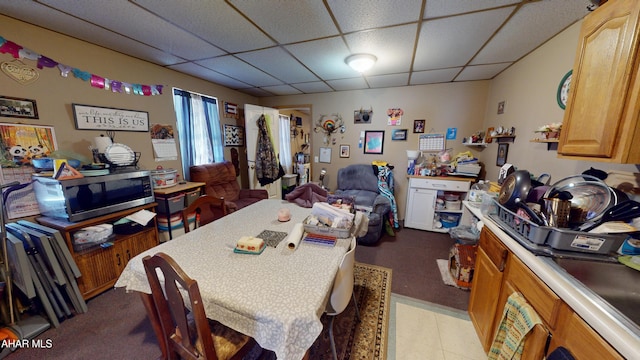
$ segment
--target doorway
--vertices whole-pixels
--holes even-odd
[[[301,185],[312,180],[311,162],[312,156],[312,138],[311,134],[312,128],[312,104],[297,105],[274,106],[282,114],[290,117],[291,153],[293,168],[293,173],[298,174],[298,185]]]

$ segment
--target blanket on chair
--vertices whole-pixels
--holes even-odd
[[[327,202],[327,191],[318,185],[314,183],[307,183],[297,187],[291,192],[285,195],[285,199],[290,202],[296,203],[298,205],[302,207],[311,208],[315,202]]]

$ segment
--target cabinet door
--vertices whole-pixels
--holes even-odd
[[[407,208],[405,214],[405,227],[426,230],[432,230],[434,217],[436,197],[437,197],[437,190],[410,188],[407,195]]]
[[[121,271],[113,266],[113,260],[116,253],[115,246],[104,249],[100,248],[84,253],[75,255],[74,258],[81,272],[82,276],[77,280],[80,291],[85,299],[92,297],[100,293],[107,287],[111,286],[117,279]]]
[[[638,121],[636,104],[637,83],[636,79],[640,4],[637,0],[620,0],[613,2],[609,2],[585,17],[582,26],[574,65],[570,91],[557,153],[564,155],[593,157],[618,162],[626,162],[630,160],[628,154]]]
[[[478,248],[471,291],[468,311],[472,322],[477,332],[485,352],[489,351],[494,335],[493,323],[496,315],[499,295],[502,282],[503,273],[493,264],[482,248]]]

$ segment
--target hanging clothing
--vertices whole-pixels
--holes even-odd
[[[277,156],[276,156],[265,116],[261,115],[257,121],[258,129],[258,142],[256,150],[256,168],[255,170],[256,176],[261,186],[265,186],[274,182],[282,176],[284,172],[279,163]]]
[[[390,220],[392,221],[394,228],[398,229],[399,225],[397,209],[397,204],[393,192],[393,174],[390,167],[386,163],[382,165],[377,165],[378,185],[379,190],[381,194],[390,200],[391,206]]]

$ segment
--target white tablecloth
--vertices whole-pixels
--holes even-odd
[[[142,263],[142,257],[162,252],[171,256],[189,276],[198,281],[207,316],[255,339],[263,348],[275,351],[278,359],[300,360],[322,331],[321,318],[339,265],[349,246],[349,239],[339,239],[335,247],[303,243],[294,251],[287,248],[286,240],[281,241],[277,248],[267,247],[261,255],[235,254],[233,249],[237,240],[243,236],[255,236],[264,230],[290,232],[295,224],[302,222],[311,210],[280,200],[263,200],[198,229],[146,251],[131,259],[115,285],[131,291],[151,293]],[[284,207],[291,209],[292,219],[288,222],[278,222],[277,210]]]

